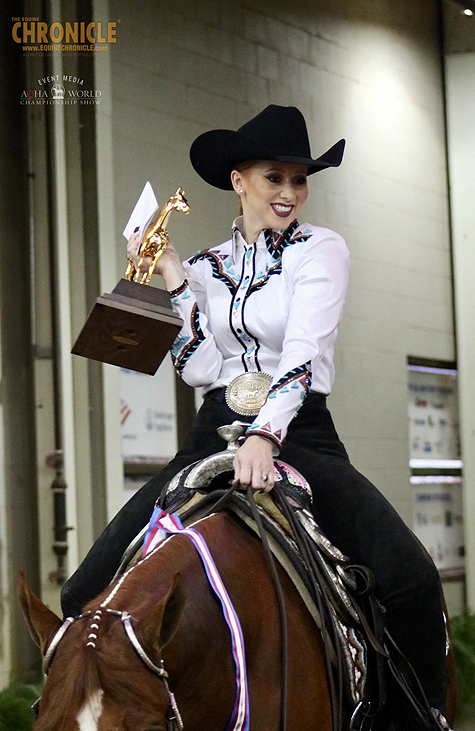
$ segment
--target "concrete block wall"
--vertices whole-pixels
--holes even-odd
[[[446,87],[447,95],[448,139],[454,260],[455,297],[457,313],[457,327],[461,439],[464,461],[463,474],[465,546],[466,552],[466,587],[467,603],[471,611],[475,609],[475,344],[473,336],[473,324],[475,312],[475,293],[473,285],[473,273],[475,266],[475,215],[471,198],[475,183],[473,164],[475,149],[475,139],[473,133],[475,118],[475,29],[474,18],[461,14],[458,7],[445,3],[445,14]]]
[[[211,189],[194,174],[188,159],[188,148],[197,134],[214,127],[236,128],[269,103],[298,105],[306,117],[315,156],[343,136],[348,140],[343,167],[312,176],[305,219],[335,229],[345,237],[352,253],[352,277],[336,355],[337,379],[330,403],[337,427],[355,465],[378,485],[407,521],[411,521],[411,494],[409,485],[406,386],[406,355],[450,359],[454,357],[441,71],[436,0],[327,0],[284,3],[279,1],[193,0],[128,3],[123,0],[111,0],[109,16],[120,21],[117,44],[112,50],[112,115],[118,247],[123,250],[120,233],[145,180],[150,179],[162,201],[181,184],[185,187],[193,211],[189,217],[173,214],[169,231],[184,258],[196,250],[227,238],[238,205],[233,195]]]

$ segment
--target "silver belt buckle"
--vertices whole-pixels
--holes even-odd
[[[227,404],[232,410],[240,415],[247,416],[254,416],[258,414],[266,399],[273,380],[271,375],[261,372],[247,372],[236,377],[227,387],[225,393],[225,399]]]

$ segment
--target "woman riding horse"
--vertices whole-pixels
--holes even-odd
[[[272,490],[274,455],[301,471],[312,487],[314,516],[331,541],[355,562],[369,566],[376,578],[376,594],[385,609],[388,629],[416,672],[434,713],[434,724],[443,730],[450,727],[445,719],[447,686],[446,637],[438,572],[408,528],[381,493],[353,467],[335,429],[325,402],[334,382],[333,354],[348,284],[349,253],[343,238],[331,230],[297,221],[308,195],[307,176],[341,163],[345,140],[341,140],[317,159],[312,158],[305,121],[298,108],[271,105],[236,131],[219,129],[203,133],[193,143],[190,154],[193,167],[206,182],[220,189],[236,191],[243,213],[234,221],[230,240],[201,251],[182,264],[171,243],[156,264],[155,272],[163,277],[175,309],[185,322],[172,348],[173,364],[187,384],[203,388],[204,400],[192,428],[175,458],[128,502],[102,534],[81,565],[62,590],[64,614],[75,614],[110,581],[128,544],[146,523],[163,487],[181,468],[224,448],[215,429],[237,419],[249,424],[245,439],[234,460],[235,480],[256,490]],[[405,697],[394,698],[392,714],[396,728],[405,731],[423,728]],[[129,240],[128,254],[134,260],[139,234]],[[259,389],[260,401],[250,397],[250,390]]]

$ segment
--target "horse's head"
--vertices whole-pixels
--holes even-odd
[[[21,572],[18,587],[18,594],[26,622],[34,639],[47,659],[47,677],[34,731],[164,731],[169,707],[169,694],[160,676],[148,667],[140,655],[139,647],[157,671],[161,667],[160,651],[173,638],[184,604],[184,589],[181,575],[177,574],[169,591],[157,604],[145,609],[137,620],[130,618],[131,632],[139,643],[135,645],[125,629],[124,612],[110,611],[96,603],[70,624],[63,636],[57,633],[65,626],[59,617],[41,602],[30,589]]]
[[[180,187],[176,192],[169,200],[173,208],[174,209],[186,214],[190,213],[190,208],[188,203],[186,199],[186,195],[184,189]]]

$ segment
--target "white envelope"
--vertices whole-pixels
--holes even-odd
[[[124,237],[128,240],[138,226],[139,230],[139,240],[138,249],[145,229],[152,217],[158,210],[158,203],[152,187],[149,181],[147,181],[138,200],[126,225],[123,232]]]

